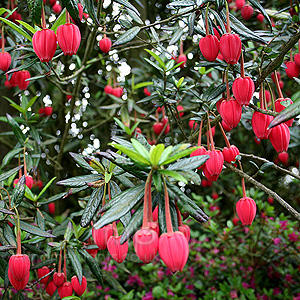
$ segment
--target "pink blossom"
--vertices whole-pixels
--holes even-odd
[[[152,292],[149,292],[144,295],[146,296],[143,296],[142,300],[154,300],[154,298],[152,294]]]
[[[279,287],[275,287],[277,288],[274,288],[273,293],[273,295],[277,295],[282,293],[282,292]]]
[[[299,237],[295,232],[290,233],[292,234],[288,234],[289,241],[292,242],[297,242]]]
[[[282,230],[286,230],[288,225],[288,221],[286,220],[282,221],[279,221],[279,222],[281,225],[281,227],[280,227]]]
[[[278,236],[276,239],[275,237],[273,241],[275,245],[278,245],[281,241],[281,240]]]
[[[232,290],[231,292],[230,290],[230,295],[231,299],[234,299],[238,297],[237,292],[236,290]]]

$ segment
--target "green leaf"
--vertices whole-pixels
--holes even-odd
[[[169,43],[169,45],[173,45],[174,44],[180,39],[184,32],[182,28],[179,28],[173,35]]]
[[[183,1],[174,1],[169,3],[170,6],[177,7],[190,7],[195,5],[196,4],[195,1],[191,0],[187,0]],[[198,5],[199,7],[199,4]]]
[[[88,183],[97,181],[103,178],[103,177],[98,174],[90,174],[88,175],[78,176],[74,177],[59,181],[55,184],[71,187],[80,187],[84,186]]]
[[[68,258],[70,259],[72,267],[75,273],[76,274],[80,285],[82,284],[83,271],[82,266],[78,257],[71,247],[68,247]]]
[[[82,227],[87,227],[92,219],[98,208],[100,204],[103,197],[104,190],[104,186],[100,188],[94,190],[91,195],[86,206],[82,215],[81,221],[80,223]]]
[[[135,85],[134,85],[133,89],[135,90],[141,88],[151,85],[153,85],[153,82],[143,82],[139,83]]]
[[[197,149],[197,147],[193,147],[193,148],[186,149],[179,152],[177,152],[169,156],[166,160],[161,163],[163,165],[168,164],[175,161],[176,160],[182,158],[182,157],[190,155],[191,153]]]
[[[6,114],[8,121],[8,122],[12,128],[13,132],[15,136],[21,144],[22,146],[26,146],[25,145],[26,136],[23,133],[18,124],[9,114]]]
[[[126,43],[130,41],[135,38],[135,37],[140,31],[140,27],[136,26],[123,33],[113,44],[113,46],[121,45]]]
[[[158,206],[159,210],[158,215],[158,220],[161,234],[162,233],[166,233],[167,231],[166,221],[165,206],[165,199],[162,193],[161,192],[158,198]],[[170,210],[171,218],[173,229],[174,231],[178,230],[178,219],[176,209],[174,204],[173,201],[170,200]]]
[[[144,24],[141,18],[133,11],[129,9],[127,9],[127,12],[132,19],[136,22],[142,25]]]
[[[162,170],[158,170],[158,172],[165,175],[170,176],[177,180],[177,181],[181,181],[185,183],[186,185],[188,182],[185,177],[184,177],[180,174],[178,172],[169,170],[161,169]]]
[[[123,146],[119,144],[111,144],[111,146],[117,149],[122,151],[125,154],[131,159],[135,161],[139,162],[146,165],[150,165],[150,162],[141,155],[140,155],[135,151],[134,151],[127,147]]]
[[[249,3],[251,3],[253,7],[258,9],[266,19],[269,24],[271,32],[272,30],[272,24],[269,16],[265,10],[257,0],[249,0]]]
[[[83,0],[85,8],[87,11],[89,15],[95,23],[96,24],[100,27],[101,25],[97,17],[96,13],[96,9],[94,5],[94,1],[92,0]]]
[[[0,17],[0,20],[7,24],[8,25],[14,30],[16,31],[27,39],[31,42],[32,42],[32,37],[24,30],[13,22],[7,19]]]
[[[114,0],[114,2],[118,3],[133,11],[139,16],[140,16],[140,14],[138,10],[130,3],[126,0]]]
[[[57,32],[57,28],[61,25],[62,25],[66,23],[66,9],[63,9],[58,18],[57,17],[55,22],[50,29],[54,31],[55,33]]]
[[[21,165],[19,166],[14,168],[0,175],[0,182],[4,181],[5,180],[10,177],[16,173],[22,168],[23,168],[23,165]]]
[[[40,25],[41,23],[41,19],[42,3],[44,3],[40,0],[33,0],[33,4],[31,10],[31,16],[32,20],[35,24]]]
[[[11,204],[13,208],[14,204],[16,206],[18,206],[22,201],[24,197],[25,193],[25,184],[26,182],[25,175],[21,175],[23,176],[18,180],[18,182],[14,188],[11,198]]]
[[[103,276],[102,271],[98,262],[85,250],[79,250],[79,252],[83,257],[85,260],[85,261],[96,278],[101,285],[105,285],[103,283]]]
[[[101,163],[100,163],[98,159],[91,157],[87,156],[89,157],[84,157],[84,159],[92,169],[93,170],[97,171],[100,174],[104,175],[105,173],[105,169]]]
[[[38,195],[36,199],[36,201],[42,196],[52,183],[56,178],[57,177],[53,177],[49,182],[48,180],[48,183],[44,186],[42,190]]]
[[[163,72],[165,71],[154,62],[145,57],[143,57],[144,59],[145,60],[151,65],[158,70],[162,72]]]
[[[192,36],[194,31],[194,26],[195,22],[196,12],[194,12],[190,14],[188,18],[188,24],[189,32],[189,36]]]
[[[161,156],[165,149],[165,145],[163,144],[157,144],[159,145],[155,145],[151,146],[150,153],[150,158],[152,166],[157,167],[158,164],[161,158]]]
[[[112,287],[113,287],[113,289],[120,292],[124,294],[127,294],[126,290],[122,287],[118,281],[108,272],[104,270],[103,271],[103,276],[106,282]]]
[[[136,151],[140,154],[149,162],[150,162],[149,152],[147,150],[140,142],[135,139],[131,138],[133,139],[131,139],[132,145]]]
[[[32,26],[25,22],[21,20],[15,20],[28,30],[34,34],[34,33],[38,31],[37,29],[32,27]]]
[[[167,169],[170,170],[180,170],[185,171],[194,170],[203,165],[209,158],[209,156],[207,155],[199,155],[201,156],[197,156],[186,158],[185,158],[171,165],[169,165]]]
[[[147,49],[144,50],[149,53],[157,62],[158,60],[159,65],[164,69],[165,69],[165,64],[161,58],[156,54],[152,51]]]
[[[49,266],[56,262],[56,259],[55,258],[51,258],[51,259],[44,260],[31,266],[31,269],[39,269],[43,267],[44,266]]]
[[[69,241],[71,238],[73,234],[74,229],[73,226],[72,221],[71,219],[68,223],[64,236],[64,239],[67,241]]]
[[[88,170],[93,171],[94,171],[94,168],[93,168],[88,164],[84,158],[84,156],[80,154],[71,152],[69,153],[73,160],[80,166]]]
[[[98,229],[114,221],[119,219],[128,213],[142,198],[144,194],[144,184],[139,185],[125,191],[115,197],[99,210],[99,213],[105,212],[105,214],[101,216],[100,220],[95,223],[94,226],[95,229]]]
[[[81,22],[79,16],[78,2],[75,0],[61,0],[62,6],[66,8],[72,18],[75,22],[75,23],[80,24]]]
[[[8,164],[12,158],[13,158],[18,154],[23,151],[23,148],[16,148],[18,149],[14,149],[8,152],[5,156],[2,161],[2,163],[1,167],[2,167]]]
[[[291,119],[299,115],[300,113],[300,100],[297,100],[297,101],[290,105],[279,113],[271,122],[269,125],[269,127],[270,129]]]

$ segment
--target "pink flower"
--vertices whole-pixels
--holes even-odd
[[[297,242],[299,237],[295,232],[290,233],[292,234],[288,234],[289,241],[292,242]]]
[[[274,238],[274,240],[273,241],[275,245],[278,245],[281,241],[282,240],[278,237],[279,238]]]
[[[152,292],[149,292],[144,295],[146,296],[143,296],[142,300],[154,300],[154,298],[152,294]]]
[[[273,293],[273,295],[277,295],[282,293],[282,292],[279,287],[275,287],[277,288],[274,288]]]
[[[230,295],[231,299],[234,299],[238,297],[237,292],[236,290],[232,290],[231,292],[230,290]]]
[[[288,221],[286,220],[284,221],[280,221],[278,222],[282,225],[281,226],[280,228],[283,230],[286,230],[288,225]]]

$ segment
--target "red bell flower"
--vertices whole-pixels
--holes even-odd
[[[25,70],[20,70],[22,71],[17,72],[18,80],[18,86],[20,90],[26,90],[29,84],[29,82],[30,81],[26,80],[31,78],[29,71]]]
[[[294,55],[294,61],[299,68],[300,66],[300,53],[298,53]]]
[[[227,123],[222,120],[221,124],[222,124],[223,129],[228,132],[232,130],[232,129]]]
[[[50,269],[46,266],[43,267],[37,270],[38,277],[39,279],[43,277],[49,273],[50,273]],[[44,278],[39,281],[43,284],[46,284],[48,281],[50,277],[49,275]]]
[[[246,76],[247,77],[240,77],[234,80],[232,87],[233,94],[236,100],[240,105],[240,106],[247,105],[248,105],[253,96],[253,94],[255,90],[255,85],[253,81],[250,77]]]
[[[224,147],[222,153],[225,161],[229,163],[235,163],[236,158],[240,153],[239,149],[236,146],[232,145],[231,144],[230,148]]]
[[[241,10],[241,14],[244,20],[249,20],[252,16],[254,11],[252,7],[253,6],[251,6],[247,4],[248,5],[244,5]]]
[[[95,258],[97,254],[99,249],[97,248],[93,249],[86,249],[87,252],[94,258]]]
[[[290,98],[278,98],[275,102],[275,108],[276,112],[280,112],[290,105],[294,103],[293,102]],[[293,125],[292,124],[294,120],[295,119],[291,119],[287,121],[284,123],[289,127]]]
[[[281,151],[278,155],[278,157],[279,161],[285,165],[289,164],[288,163],[289,154],[287,152],[283,151],[282,153]]]
[[[286,63],[286,67],[285,72],[286,70],[286,74],[289,78],[293,79],[293,77],[299,77],[300,71],[300,69],[296,63],[292,61],[290,61]]]
[[[9,270],[11,274],[11,278],[12,278],[16,281],[20,282],[24,280],[25,278],[29,277],[30,265],[30,260],[28,256],[23,254],[18,254],[10,257],[9,262]],[[27,284],[28,280],[27,281],[25,285]]]
[[[81,42],[81,34],[79,29],[78,26],[70,23],[66,23],[68,24],[60,25],[57,29],[57,37],[58,43],[60,47],[63,51],[65,56],[66,55],[70,55],[71,56],[76,54]]]
[[[11,270],[9,268],[8,271],[8,277],[10,282],[16,290],[23,290],[26,286],[28,282],[30,274],[29,270],[27,274],[22,280],[18,281],[12,274]]]
[[[66,279],[64,275],[64,273],[61,273],[55,272],[53,276],[53,281],[56,287],[58,287],[58,288],[62,286]]]
[[[164,127],[164,124],[161,122],[155,122],[153,125],[153,130],[156,135],[160,135]]]
[[[272,130],[273,129],[268,129],[268,127],[271,122],[273,118],[272,116],[260,113],[261,112],[254,112],[253,116],[252,117],[252,126],[254,133],[258,139],[268,139],[269,136]]]
[[[85,291],[87,287],[87,281],[85,277],[86,276],[82,276],[82,281],[81,286],[77,277],[78,276],[73,276],[71,279],[71,284],[73,289],[78,296],[81,296]]]
[[[0,69],[4,72],[6,72],[10,66],[11,64],[11,55],[7,52],[0,52]]]
[[[163,117],[162,120],[161,120],[164,125],[164,126],[169,122],[168,117]],[[170,125],[168,124],[165,129],[164,132],[166,135],[170,130]]]
[[[183,225],[179,225],[178,228],[178,232],[179,230],[182,234],[183,233],[189,243],[190,237],[190,227],[188,225],[184,224]]]
[[[57,39],[56,35],[54,31],[49,29],[42,29],[41,31],[37,31],[33,36],[32,41],[34,51],[41,61],[42,62],[49,62],[53,57],[55,53],[57,46]]]
[[[119,263],[122,263],[125,259],[127,255],[128,251],[128,241],[127,241],[121,245],[120,242],[121,236],[112,236],[108,239],[107,243],[107,247],[110,254],[115,261]]]
[[[189,120],[188,124],[190,129],[193,130],[195,130],[198,126],[197,122],[194,120]]]
[[[73,290],[72,286],[70,282],[67,281],[63,283],[63,285],[58,288],[58,294],[61,299],[64,299],[62,298],[67,297],[72,296],[73,292]]]
[[[49,213],[53,215],[55,212],[55,204],[53,201],[52,203],[48,203],[48,207]]]
[[[121,98],[123,93],[123,88],[121,87],[116,87],[118,88],[114,88],[113,91],[113,95],[119,98]]]
[[[234,98],[229,98],[231,99],[227,101],[223,101],[220,106],[220,114],[225,123],[231,128],[235,128],[238,124],[240,122],[242,113],[242,109],[240,105]]]
[[[54,283],[52,279],[47,285],[46,288],[45,287],[47,293],[51,296],[53,295],[57,288]]]
[[[13,73],[12,74],[12,75],[9,81],[9,82],[11,86],[12,87],[16,87],[18,84],[18,71]],[[6,78],[8,79],[8,75],[5,76],[7,76]]]
[[[62,8],[60,4],[59,3],[55,3],[52,7],[53,12],[57,14],[59,14],[61,12]]]
[[[267,90],[265,90],[265,98],[267,105],[270,105],[271,103],[271,93]]]
[[[211,62],[215,61],[219,53],[219,39],[214,35],[209,34],[209,35],[206,36],[200,39],[199,43],[199,47],[201,52],[205,58],[207,60]]]
[[[99,229],[92,229],[92,233],[93,239],[95,243],[99,248],[101,250],[102,250],[106,249],[108,240],[113,234],[113,229],[112,224],[109,224]]]
[[[33,186],[33,180],[32,176],[28,175],[26,175],[25,178],[25,183],[26,185],[30,190]],[[18,183],[19,179],[15,179],[13,183],[14,187],[16,187],[14,186]]]
[[[178,231],[174,232],[164,233],[160,236],[159,241],[159,255],[160,257],[166,265],[173,273],[178,271],[182,271],[187,261],[189,253],[189,247],[188,242],[184,234]]]
[[[185,66],[187,61],[187,59],[186,55],[182,54],[178,56],[176,63],[178,64],[182,62],[184,62],[179,66],[182,70]]]
[[[158,206],[156,206],[152,213],[153,222],[157,222],[158,220]]]
[[[44,114],[47,116],[51,116],[53,112],[53,108],[51,106],[48,106],[44,107]]]
[[[183,106],[179,105],[177,106],[177,110],[178,112],[180,117],[183,117],[184,113],[184,109]]]
[[[218,39],[219,40],[220,40],[220,36],[221,37],[217,29],[215,28],[213,28],[214,34]],[[221,30],[220,26],[217,27]]]
[[[83,7],[81,3],[78,3],[79,18],[80,20],[81,21],[83,17]],[[73,23],[75,23],[71,16],[70,17],[70,18]]]
[[[261,23],[263,23],[264,19],[264,16],[260,13],[259,13],[256,18],[257,18],[257,20]]]
[[[107,94],[113,94],[113,92],[114,88],[112,86],[108,85],[106,85],[104,89],[104,92]]]
[[[269,136],[269,140],[270,140],[273,146],[277,152],[287,151],[289,145],[290,137],[290,131],[287,125],[283,123],[272,128],[272,130]]]
[[[149,97],[151,94],[151,93],[146,86],[143,90],[145,96]]]
[[[241,40],[238,34],[233,34],[227,33],[223,35],[222,36],[220,40],[220,52],[223,57],[223,58],[227,63],[232,65],[237,63],[240,57],[241,53],[242,43],[241,45]]]
[[[159,236],[160,230],[159,225],[157,221],[151,221],[153,222],[148,222],[148,226],[150,230],[152,230],[157,233],[158,237]]]
[[[206,162],[203,168],[203,170],[204,174],[209,181],[216,181],[218,178],[222,170],[224,161],[223,155],[221,151],[217,150],[210,150],[205,153],[210,156],[210,157]]]
[[[255,201],[252,198],[246,197],[242,198],[236,203],[236,211],[240,220],[241,221],[243,225],[251,225],[255,217],[256,211],[256,205]]]
[[[236,0],[236,4],[235,2],[237,10],[241,10],[245,4],[245,0]]]
[[[142,228],[135,233],[133,237],[133,242],[135,251],[140,260],[147,264],[151,262],[155,257],[157,253],[158,249],[158,237],[157,233],[153,230],[148,229],[146,228]]]
[[[99,41],[99,45],[100,49],[102,52],[107,53],[110,51],[112,44],[111,40],[109,38],[105,37],[103,38]]]
[[[207,154],[207,150],[203,147],[201,147],[197,149],[190,154],[190,157],[196,156],[205,155]],[[204,167],[205,163],[199,167],[198,168],[198,169],[202,169]]]

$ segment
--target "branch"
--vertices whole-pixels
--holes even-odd
[[[292,215],[298,220],[300,221],[300,213],[298,212],[276,193],[251,177],[242,171],[236,168],[230,164],[224,161],[224,165],[230,170],[234,172],[244,179],[248,182],[251,183],[272,197],[277,201]]]

